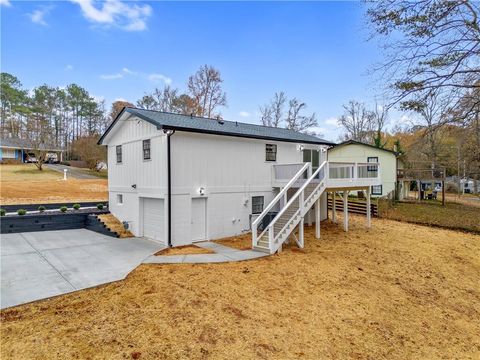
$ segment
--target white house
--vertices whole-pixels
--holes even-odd
[[[397,185],[397,171],[404,166],[398,158],[397,153],[391,150],[379,148],[372,145],[352,140],[348,140],[335,146],[328,151],[328,162],[356,162],[360,163],[365,162],[381,163],[380,173],[381,183],[371,187],[371,196],[378,197],[386,196],[396,190],[396,186],[403,186],[402,181]],[[376,167],[373,167],[369,170],[376,171]]]
[[[119,219],[128,223],[133,234],[150,238],[172,246],[186,245],[196,241],[217,239],[252,231],[253,247],[275,253],[298,226],[299,234],[296,240],[303,247],[303,220],[312,222],[315,214],[318,236],[320,236],[320,219],[326,218],[327,206],[326,193],[335,187],[341,190],[366,188],[379,182],[378,173],[366,173],[367,164],[334,164],[330,167],[326,161],[326,149],[333,144],[313,136],[285,129],[125,107],[98,142],[108,147],[108,163],[110,211]]]

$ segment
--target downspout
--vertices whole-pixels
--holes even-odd
[[[167,136],[167,193],[168,191],[167,197],[168,205],[167,209],[168,215],[168,230],[167,243],[168,247],[172,247],[171,234],[172,225],[171,218],[171,198],[172,200],[171,191],[171,143],[170,138],[175,132],[175,130],[165,130],[164,128],[164,132]]]

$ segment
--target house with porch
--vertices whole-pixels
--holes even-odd
[[[63,154],[64,150],[56,148],[53,146],[49,146],[39,145],[42,147],[39,148],[29,142],[25,139],[21,139],[16,137],[6,137],[1,139],[0,140],[0,162],[17,162],[22,163],[35,161],[35,152],[39,150],[47,153],[47,159],[50,159],[55,162],[63,160]]]
[[[172,247],[237,235],[247,232],[252,232],[252,247],[257,250],[272,253],[280,250],[284,242],[292,237],[303,248],[303,229],[305,221],[316,223],[316,235],[320,238],[320,221],[327,218],[327,194],[331,191],[342,195],[345,205],[348,201],[348,191],[365,190],[369,202],[370,187],[380,184],[380,163],[343,161],[328,162],[327,149],[335,144],[317,137],[285,129],[148,110],[127,107],[123,109],[99,140],[100,144],[108,147],[109,209],[116,217],[127,224],[134,235],[147,237]],[[344,228],[348,230],[348,212],[344,212]],[[367,222],[369,226],[370,216],[368,211]]]
[[[383,148],[379,148],[369,144],[353,140],[347,140],[329,149],[328,154],[328,161],[332,163],[339,162],[356,162],[360,163],[364,162],[371,163],[382,163],[379,175],[382,181],[376,185],[371,187],[371,197],[383,197],[393,195],[394,191],[398,191],[400,196],[403,194],[403,188],[404,184],[402,180],[397,179],[398,172],[404,168],[404,164],[399,158],[397,152]],[[377,171],[377,166],[367,168],[367,171],[373,172]]]

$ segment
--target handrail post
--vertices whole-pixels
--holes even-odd
[[[258,242],[258,237],[257,223],[253,223],[252,226],[252,236],[253,246],[257,246]]]
[[[270,253],[272,252],[273,246],[274,235],[273,232],[273,228],[270,224],[268,227],[269,249]]]

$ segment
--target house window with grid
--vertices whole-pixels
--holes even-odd
[[[264,197],[262,196],[253,196],[252,199],[252,214],[258,214],[262,213],[264,205]]]
[[[266,144],[266,161],[276,161],[277,149],[277,145],[273,144]]]
[[[116,146],[116,160],[117,164],[123,163],[122,162],[122,147],[123,146],[120,145]]]
[[[374,195],[382,195],[382,190],[383,192],[382,185],[376,185],[371,187],[371,194]]]
[[[373,173],[372,172],[376,174],[378,171],[378,165],[373,165],[371,166],[367,166],[367,171],[371,173]],[[367,159],[367,163],[378,163],[378,157],[368,157]]]
[[[150,143],[150,139],[146,140],[143,140],[143,159],[146,160],[150,160],[151,158]]]

